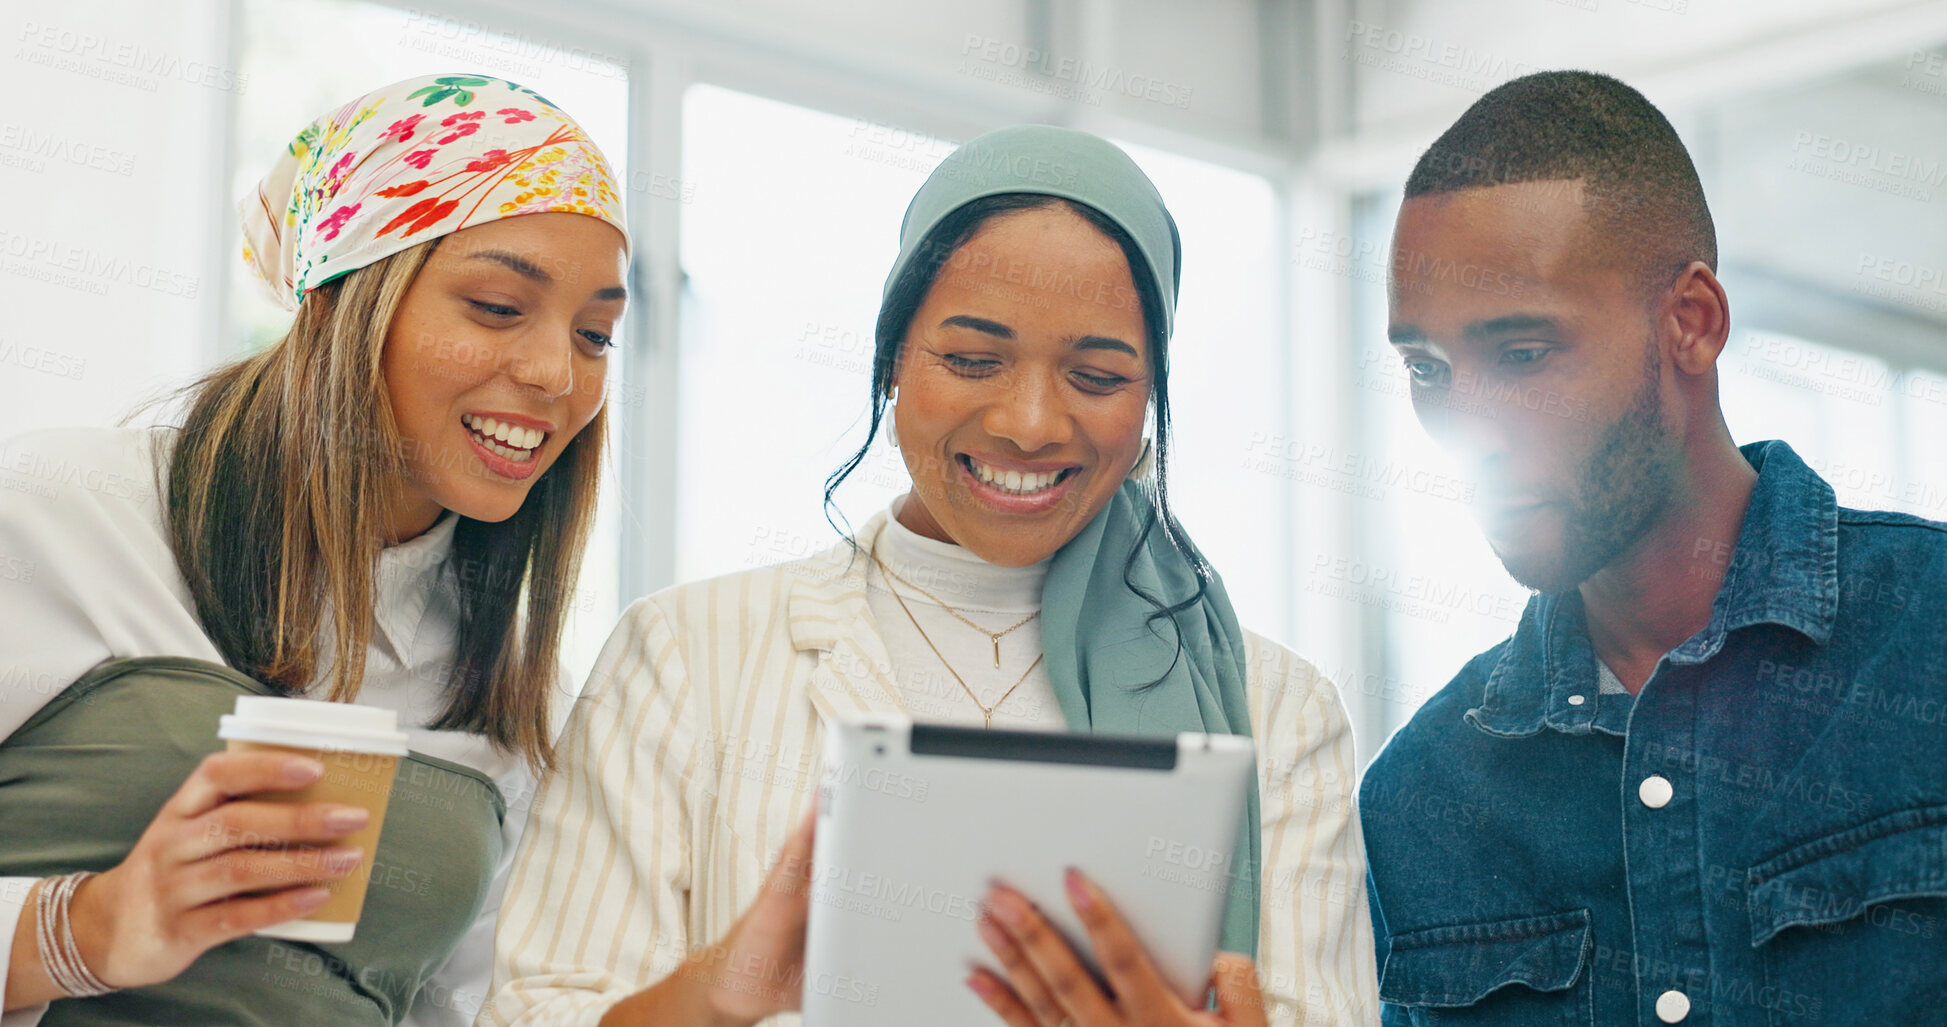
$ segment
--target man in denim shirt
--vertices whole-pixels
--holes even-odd
[[[1902,514],[1839,509],[1831,489],[1781,441],[1735,447],[1718,408],[1715,362],[1729,334],[1729,305],[1714,275],[1715,234],[1692,163],[1667,121],[1632,88],[1597,74],[1545,73],[1515,80],[1483,96],[1422,158],[1409,181],[1394,240],[1390,338],[1410,369],[1416,412],[1431,434],[1475,465],[1485,533],[1513,577],[1536,590],[1513,637],[1475,658],[1393,738],[1368,772],[1360,793],[1385,1021],[1390,1024],[1947,1024],[1947,526]]]

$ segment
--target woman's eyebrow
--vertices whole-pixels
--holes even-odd
[[[518,254],[503,250],[491,249],[469,253],[469,259],[484,259],[496,262],[532,281],[545,285],[555,284],[554,276],[530,260]],[[628,299],[628,291],[624,286],[616,285],[597,289],[593,294],[594,299],[603,301]]]
[[[469,255],[470,259],[483,259],[495,261],[528,279],[544,284],[552,284],[554,280],[553,275],[518,254],[503,250],[480,250]]]
[[[1074,348],[1084,350],[1110,350],[1123,352],[1132,357],[1140,356],[1134,347],[1122,340],[1109,337],[1097,336],[1085,336],[1076,340],[1073,344]]]
[[[940,323],[941,327],[962,327],[1009,340],[1017,338],[1014,330],[1003,324],[986,319],[965,315],[953,315],[946,318]]]

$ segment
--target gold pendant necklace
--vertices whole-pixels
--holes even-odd
[[[983,729],[991,729],[991,720],[994,713],[1040,664],[1045,657],[1045,653],[1039,654],[1017,681],[1004,692],[1000,698],[990,706],[981,703],[978,697],[941,653],[920,624],[896,589],[889,588],[895,599],[912,624],[937,658],[972,701],[981,711],[983,715]],[[876,554],[876,545],[871,553],[874,562],[888,576],[905,584],[924,594],[924,590],[918,588],[892,574]],[[998,654],[998,636],[994,636],[983,629],[979,629],[993,637],[995,649],[995,666],[999,667]],[[1006,630],[1011,631],[1032,619],[1039,611],[1035,614]],[[963,616],[961,620],[966,621]],[[941,602],[942,607],[946,606]]]
[[[993,665],[996,670],[1000,668],[1000,639],[1008,634],[1034,620],[1042,612],[1038,609],[1015,624],[997,633],[990,631],[975,623],[929,592],[895,573],[876,556],[876,544],[872,554],[875,562],[888,577],[920,593],[963,623],[989,637],[992,645]]]

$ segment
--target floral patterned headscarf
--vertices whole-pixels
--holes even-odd
[[[254,193],[238,203],[246,241],[243,256],[286,308],[294,310],[309,289],[422,242],[486,222],[534,212],[574,212],[603,219],[628,236],[619,193],[608,160],[571,118],[533,90],[496,77],[456,74],[409,79],[368,93],[318,118],[300,132]]]

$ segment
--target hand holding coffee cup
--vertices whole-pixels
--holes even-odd
[[[255,930],[258,935],[327,944],[352,940],[366,895],[371,854],[376,850],[399,759],[407,754],[407,735],[397,730],[393,711],[349,704],[245,695],[237,699],[235,713],[222,717],[218,734],[234,753],[279,753],[318,760],[325,768],[320,778],[300,788],[262,793],[252,797],[260,802],[300,806],[322,804],[359,808],[368,814],[366,823],[338,840],[341,847],[358,848],[357,872],[325,881],[330,897],[304,917]],[[327,853],[314,845],[283,848],[282,855],[302,865],[320,866]]]
[[[116,988],[140,987],[173,979],[208,949],[267,927],[310,916],[331,896],[319,882],[345,877],[360,866],[365,852],[343,841],[372,823],[367,809],[336,802],[292,803],[264,801],[257,796],[305,788],[323,777],[327,767],[314,757],[272,751],[217,753],[206,757],[152,820],[127,857],[115,867],[84,882],[74,896],[69,914],[83,961],[105,983]],[[271,846],[314,845],[319,856],[303,865]]]

